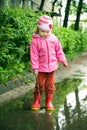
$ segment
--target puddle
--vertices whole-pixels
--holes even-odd
[[[53,104],[55,108],[56,109],[52,112],[49,112],[44,109],[45,108],[44,103],[45,105],[45,95],[43,95],[43,97],[41,105],[42,106],[40,111],[34,112],[35,111],[31,111],[31,106],[33,102],[32,90],[31,90],[23,96],[6,103],[2,106],[0,106],[0,130],[86,130],[87,128],[87,88],[85,84],[85,86],[83,85],[87,82],[86,81],[82,82],[82,79],[64,79],[63,81],[56,84],[56,91],[53,100]]]
[[[78,88],[73,92],[67,95],[65,100],[64,105],[61,106],[59,112],[58,111],[58,116],[57,118],[59,130],[87,130],[87,87],[85,88]]]

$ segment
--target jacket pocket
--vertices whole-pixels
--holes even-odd
[[[45,61],[45,55],[42,53],[40,53],[39,56],[39,61],[40,63],[44,63]]]

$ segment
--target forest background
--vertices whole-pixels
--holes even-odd
[[[83,30],[83,26],[79,23],[83,21],[80,20],[81,13],[82,15],[85,11],[87,14],[87,6],[84,2],[84,0],[80,0],[77,2],[76,2],[72,0],[67,0],[65,10],[65,14],[63,22],[63,24],[61,27],[60,25],[56,19],[60,14],[54,12],[54,8],[55,4],[57,6],[59,6],[58,3],[57,4],[55,3],[59,1],[58,0],[54,0],[52,3],[52,9],[49,13],[45,11],[43,11],[44,3],[45,1],[42,0],[38,11],[36,11],[29,7],[29,8],[24,7],[22,8],[15,6],[13,9],[12,3],[10,3],[0,8],[0,84],[4,83],[5,85],[10,80],[14,80],[23,76],[31,72],[30,61],[30,54],[29,50],[31,38],[36,26],[37,21],[40,16],[47,13],[53,18],[54,23],[53,32],[58,38],[60,40],[67,58],[69,60],[75,59],[76,57],[85,51],[87,51],[87,30],[86,26]],[[68,18],[71,12],[76,14],[76,20],[74,20],[72,25],[70,26],[68,26]],[[84,24],[87,23],[87,17],[86,19],[85,17]],[[73,7],[74,9],[70,8]],[[61,7],[61,2],[60,5]]]

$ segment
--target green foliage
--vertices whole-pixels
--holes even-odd
[[[14,8],[16,9],[7,8],[3,8],[1,9],[0,10],[0,83],[6,83],[8,80],[13,79],[19,77],[19,76],[31,71],[31,69],[29,59],[30,52],[29,51],[30,42],[35,28],[36,28],[37,19],[41,16],[42,12],[36,13],[32,10],[28,9],[22,9]],[[53,33],[58,37],[62,44],[64,49],[64,51],[68,59],[73,59],[80,51],[80,53],[85,49],[87,49],[87,30],[82,33],[81,31],[77,32],[76,32],[73,30],[65,28],[62,28],[58,27],[58,23],[54,23]]]
[[[67,58],[67,59],[71,60],[69,59],[74,59],[76,56],[82,52],[87,49],[86,45],[85,47],[86,44],[85,44],[83,39],[85,39],[86,35],[83,37],[83,33],[79,31],[75,31],[71,29],[67,28],[62,28],[64,27],[60,28],[55,24],[54,25],[54,29],[53,30],[54,34],[58,37],[62,45]]]
[[[83,33],[83,36],[82,43],[84,43],[84,48],[86,48],[87,50],[87,28],[86,28]]]
[[[40,13],[36,13],[29,9],[30,10],[25,9],[21,10],[23,9],[14,8],[16,9],[4,8],[0,10],[0,82],[4,82],[4,83],[13,77],[15,77],[20,74],[24,74],[26,69],[30,71],[29,56],[29,45],[31,38],[33,32],[37,21],[38,16],[39,18]]]

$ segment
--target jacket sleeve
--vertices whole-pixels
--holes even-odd
[[[38,52],[37,43],[33,40],[32,39],[30,46],[30,58],[31,66],[33,70],[38,70],[39,66],[39,64],[38,60],[39,60],[38,56]]]
[[[66,60],[65,53],[64,55],[63,49],[61,44],[57,39],[56,44],[56,55],[58,62],[62,62],[61,63]]]

